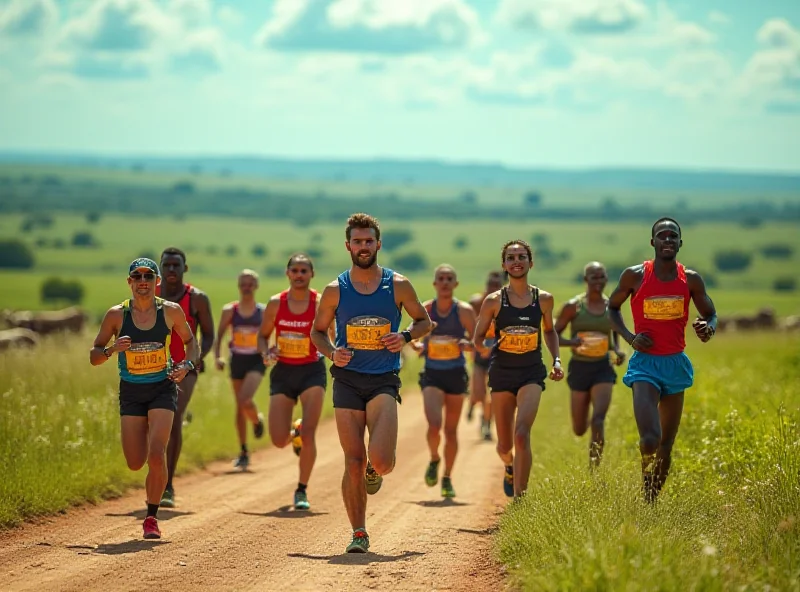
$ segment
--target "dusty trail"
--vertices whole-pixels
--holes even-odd
[[[419,393],[407,393],[401,406],[397,464],[394,472],[386,477],[381,491],[368,499],[367,527],[371,538],[371,552],[364,555],[344,555],[350,532],[340,493],[343,459],[333,420],[322,423],[318,435],[318,459],[309,489],[312,512],[293,512],[289,506],[297,478],[296,458],[290,449],[270,449],[253,454],[250,473],[234,473],[229,462],[214,463],[205,471],[176,480],[177,508],[158,512],[163,537],[159,542],[141,539],[144,500],[141,490],[94,507],[75,509],[67,514],[0,534],[0,574],[3,590],[171,590],[364,590],[499,590],[502,586],[501,568],[491,560],[489,532],[505,502],[501,487],[502,469],[491,444],[479,440],[476,422],[460,424],[460,453],[453,476],[458,498],[443,502],[438,488],[428,488],[422,478],[429,458],[424,440],[426,427]]]

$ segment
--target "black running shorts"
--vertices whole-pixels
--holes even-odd
[[[296,401],[305,390],[314,387],[320,387],[324,390],[327,386],[327,374],[324,359],[320,357],[318,361],[300,365],[277,362],[270,372],[270,396],[282,394]]]
[[[136,383],[120,380],[119,393],[120,415],[139,416],[146,417],[150,409],[165,409],[173,412],[177,411],[177,402],[178,396],[176,383],[168,379],[153,383]]]
[[[421,389],[428,387],[433,387],[441,390],[447,394],[460,395],[469,393],[468,384],[469,379],[466,369],[463,367],[443,369],[425,369],[419,376],[419,385]]]
[[[367,403],[379,395],[386,394],[393,398],[401,404],[400,390],[401,382],[397,372],[390,372],[379,374],[369,374],[352,371],[332,365],[330,371],[333,378],[333,399],[334,407],[354,410],[365,411]]]

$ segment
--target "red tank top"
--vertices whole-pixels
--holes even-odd
[[[197,331],[197,319],[192,315],[191,306],[191,295],[192,285],[188,284],[184,284],[184,293],[177,303],[183,310],[192,333],[196,335]],[[173,363],[177,363],[182,362],[185,358],[185,349],[183,341],[173,328],[170,340],[170,353]],[[160,284],[157,288],[156,294],[160,297],[161,289]]]
[[[635,333],[646,333],[653,341],[653,346],[647,353],[655,355],[669,355],[682,352],[685,348],[685,330],[688,320],[690,294],[686,277],[685,267],[677,262],[677,279],[667,282],[659,281],[654,272],[654,261],[643,262],[644,275],[641,286],[631,298],[631,309],[634,321]]]
[[[320,357],[316,348],[312,342],[310,336],[316,313],[316,304],[318,293],[314,290],[310,290],[309,304],[307,309],[302,314],[294,315],[289,308],[288,299],[289,290],[281,292],[279,307],[275,321],[276,337],[279,354],[278,360],[283,363],[293,365],[301,365],[316,362]]]

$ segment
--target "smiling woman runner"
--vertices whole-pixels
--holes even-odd
[[[452,498],[456,496],[452,483],[451,476],[458,449],[457,430],[465,395],[468,391],[468,378],[464,352],[472,349],[470,340],[466,337],[474,334],[475,322],[475,313],[469,304],[454,299],[453,294],[458,284],[455,268],[442,263],[435,271],[433,284],[436,290],[436,298],[423,304],[432,320],[434,328],[423,340],[412,342],[412,347],[426,360],[419,382],[423,394],[425,413],[428,422],[427,441],[432,458],[425,473],[425,483],[432,488],[438,483],[438,470],[441,459],[439,452],[444,411],[444,427],[445,439],[444,450],[445,464],[441,488],[441,497]]]
[[[105,363],[114,353],[118,353],[120,414],[121,418],[121,437],[124,456],[130,469],[137,472],[147,461],[149,471],[145,482],[147,498],[147,515],[143,523],[144,539],[161,538],[157,520],[157,512],[167,481],[166,448],[177,405],[177,385],[194,367],[200,353],[197,342],[179,305],[155,297],[155,288],[160,281],[159,268],[151,259],[139,258],[130,263],[127,281],[133,296],[106,312],[90,353],[90,362],[94,367]],[[170,342],[173,331],[184,343],[185,360],[173,365],[170,355]],[[110,347],[106,345],[112,338],[116,338]]]
[[[612,342],[616,366],[623,363],[625,355],[619,348],[619,335],[613,331],[607,308],[608,299],[603,292],[608,279],[605,267],[600,262],[589,262],[584,269],[584,277],[587,287],[586,292],[576,296],[564,305],[555,323],[555,329],[560,339],[560,345],[572,347],[572,357],[569,362],[567,381],[571,391],[571,414],[574,433],[581,437],[591,425],[591,438],[589,448],[589,468],[598,466],[602,456],[604,441],[604,421],[610,405],[613,387],[618,377],[611,364],[609,353]],[[571,339],[563,338],[562,333],[568,325],[571,329]],[[593,410],[589,420],[590,406]]]
[[[507,496],[517,498],[526,492],[532,461],[530,432],[536,416],[548,373],[543,363],[541,334],[554,360],[549,376],[556,382],[564,377],[558,355],[559,341],[553,325],[552,313],[554,304],[553,296],[528,283],[528,275],[533,266],[532,250],[524,240],[514,240],[504,244],[501,253],[503,268],[509,275],[509,285],[489,295],[482,305],[473,341],[474,348],[484,355],[490,350],[483,344],[490,326],[494,322],[497,340],[490,352],[489,383],[497,432],[497,451],[505,467],[504,491]]]

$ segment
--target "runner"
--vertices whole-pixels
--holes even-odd
[[[213,347],[214,339],[214,329],[210,303],[208,297],[194,286],[183,282],[184,273],[189,270],[184,252],[171,246],[163,251],[161,257],[161,268],[164,274],[163,281],[156,289],[156,295],[168,301],[178,303],[182,309],[193,334],[197,334],[198,326],[202,334],[199,359],[195,370],[190,371],[178,389],[178,407],[174,417],[167,450],[168,481],[161,503],[162,507],[174,508],[176,504],[174,488],[172,482],[182,448],[182,432],[184,415],[195,388],[199,372],[204,372],[203,360]],[[181,362],[184,358],[184,352],[177,337],[173,335],[170,353],[174,362]]]
[[[475,313],[470,305],[453,299],[453,293],[458,284],[456,271],[451,265],[441,264],[435,271],[433,284],[436,290],[436,298],[423,303],[435,327],[423,340],[412,342],[412,347],[425,358],[425,365],[419,383],[424,399],[426,417],[428,421],[427,441],[431,454],[431,460],[425,474],[425,482],[430,488],[438,484],[438,470],[441,459],[439,449],[443,410],[445,439],[444,449],[445,465],[441,489],[441,497],[452,498],[456,496],[452,483],[451,476],[458,449],[457,430],[465,395],[468,390],[468,378],[464,350],[471,350],[471,343],[465,336],[474,334],[475,324]]]
[[[581,437],[591,425],[591,438],[589,448],[589,467],[594,468],[599,466],[604,446],[604,421],[610,405],[613,387],[618,377],[611,364],[608,344],[612,342],[617,367],[623,363],[626,355],[619,349],[619,336],[612,328],[607,309],[608,300],[603,291],[608,279],[605,267],[600,262],[590,262],[584,268],[584,279],[587,285],[586,291],[576,296],[564,305],[555,323],[555,329],[559,336],[561,346],[571,346],[573,353],[569,363],[567,381],[571,391],[571,414],[574,433]],[[571,339],[563,338],[562,333],[568,325],[571,329]],[[588,418],[592,407],[591,420]]]
[[[229,344],[230,358],[230,376],[237,405],[235,421],[240,445],[240,454],[234,463],[235,467],[245,471],[249,465],[249,454],[247,446],[247,422],[252,424],[255,438],[259,439],[263,437],[264,431],[263,415],[258,411],[254,398],[265,373],[265,365],[258,347],[258,337],[265,306],[256,302],[255,295],[259,282],[258,274],[254,270],[246,269],[238,275],[239,300],[226,304],[222,310],[214,348],[214,354],[217,370],[225,369],[226,361],[220,356],[221,344],[229,327],[232,327],[232,338]]]
[[[642,459],[643,495],[648,502],[655,501],[668,476],[672,450],[681,420],[685,390],[693,385],[693,367],[685,352],[685,331],[689,315],[689,299],[693,301],[700,316],[693,323],[694,331],[701,342],[708,342],[716,332],[717,320],[715,307],[707,292],[701,276],[678,262],[677,255],[682,245],[680,224],[670,218],[660,218],[651,229],[651,244],[654,248],[654,258],[626,269],[621,275],[618,285],[609,299],[609,313],[614,329],[635,349],[622,382],[632,389],[634,413],[640,437],[639,446]],[[635,335],[625,327],[620,308],[630,296]]]
[[[299,457],[299,480],[294,495],[294,509],[299,510],[311,509],[306,491],[317,454],[315,438],[324,400],[327,383],[325,362],[311,341],[310,335],[319,301],[318,293],[309,287],[314,274],[312,261],[306,254],[294,254],[288,261],[286,274],[289,280],[289,289],[272,296],[267,306],[260,332],[259,347],[266,362],[275,364],[270,373],[269,433],[274,446],[282,448],[291,443],[295,452]],[[302,418],[292,423],[293,409],[299,400],[302,407]],[[277,346],[269,348],[267,343],[275,330]]]
[[[558,353],[558,336],[554,329],[552,315],[554,300],[552,295],[528,283],[528,275],[533,266],[532,250],[525,241],[515,240],[505,244],[501,252],[503,267],[509,276],[509,285],[489,295],[484,302],[479,315],[473,344],[484,357],[490,350],[483,344],[489,328],[494,321],[499,338],[491,349],[489,381],[498,440],[497,451],[505,466],[504,491],[508,497],[518,498],[526,492],[532,461],[530,432],[536,416],[548,373],[543,363],[541,333],[554,361],[549,377],[556,382],[564,378]]]
[[[491,397],[487,396],[488,369],[490,356],[483,357],[477,350],[474,350],[470,400],[466,419],[471,422],[473,415],[474,407],[480,402],[483,411],[480,432],[484,440],[491,441],[492,437],[491,426],[492,414]],[[501,289],[503,285],[503,274],[499,271],[491,271],[486,280],[485,291],[481,294],[474,294],[469,300],[476,316],[480,313],[481,306],[488,295]],[[487,333],[487,346],[492,347],[495,341],[495,335],[494,324],[492,324]]]
[[[129,468],[136,472],[148,463],[148,472],[145,483],[147,499],[147,513],[143,523],[143,535],[145,539],[157,539],[161,537],[157,516],[160,501],[167,482],[166,448],[178,399],[176,383],[181,382],[194,368],[199,355],[199,349],[181,308],[174,304],[155,297],[155,288],[160,279],[158,265],[150,259],[140,258],[130,263],[128,281],[133,297],[109,309],[104,317],[90,353],[90,362],[94,367],[103,364],[115,353],[125,353],[118,357],[122,449]],[[171,337],[176,334],[184,350],[184,361],[177,363],[171,359]],[[106,346],[113,337],[112,346]]]
[[[390,269],[377,265],[377,254],[380,249],[380,228],[376,219],[366,214],[358,213],[349,217],[346,229],[346,247],[352,259],[352,266],[326,287],[322,295],[312,334],[313,341],[321,353],[332,360],[333,398],[337,427],[345,458],[345,470],[342,493],[353,533],[347,552],[368,552],[369,539],[366,529],[366,494],[375,494],[381,487],[383,476],[391,472],[395,464],[397,437],[397,405],[400,401],[400,351],[410,340],[421,338],[431,330],[431,320],[408,279]],[[414,321],[409,329],[398,333],[402,308]],[[336,324],[335,347],[330,341],[328,330],[334,319]],[[364,435],[369,426],[369,447],[365,450]]]

